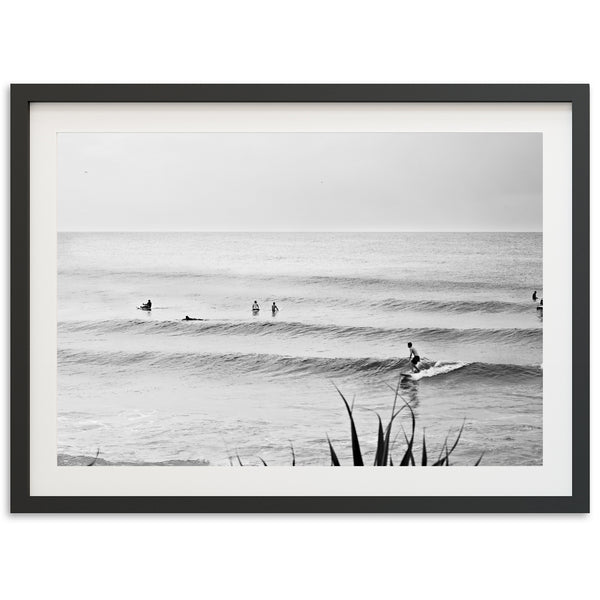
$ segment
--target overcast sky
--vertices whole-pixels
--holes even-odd
[[[165,133],[62,133],[58,135],[58,230],[66,231],[169,230],[233,230],[280,231],[296,230],[417,231],[542,231],[542,135],[537,133]]]

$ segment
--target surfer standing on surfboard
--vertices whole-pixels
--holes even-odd
[[[417,349],[413,346],[412,342],[408,342],[408,347],[410,351],[409,359],[411,363],[412,371],[414,373],[418,373],[421,371],[417,366],[420,361],[420,357]]]

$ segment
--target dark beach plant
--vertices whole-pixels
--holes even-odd
[[[396,466],[414,466],[418,463],[415,455],[414,446],[416,426],[416,419],[414,411],[410,404],[399,394],[400,384],[400,378],[396,387],[388,386],[395,392],[391,412],[385,426],[381,416],[377,411],[373,411],[377,418],[376,448],[372,466],[395,466],[392,454],[398,436],[402,433],[405,441],[406,447],[399,461]],[[432,462],[427,450],[425,431],[423,429],[421,455],[419,462],[419,466],[451,466],[450,458],[460,441],[466,422],[466,418],[461,425],[455,439],[451,445],[449,443],[450,431],[447,435],[436,460]],[[365,466],[365,456],[362,449],[354,417],[354,398],[351,405],[340,389],[334,384],[335,389],[341,398],[350,422],[350,440],[352,452],[352,466]],[[392,439],[393,424],[405,408],[410,414],[410,437],[401,425],[397,435]],[[328,434],[326,434],[331,466],[342,466],[335,449]],[[228,457],[230,465],[248,466],[248,462],[244,464],[237,449],[234,454],[228,451]],[[290,440],[291,466],[296,466],[296,452],[293,444]],[[97,461],[100,452],[98,448],[95,458],[87,466],[93,466]],[[479,466],[484,455],[483,451],[473,466]],[[263,466],[268,466],[267,462],[260,456],[256,456]],[[401,402],[402,406],[398,407]]]
[[[398,466],[415,466],[414,445],[416,422],[415,414],[410,404],[400,396],[396,387],[392,412],[389,420],[384,430],[381,417],[377,412],[378,424],[377,441],[374,462],[374,466],[394,466],[390,444],[390,438],[394,421],[401,411],[406,408],[410,412],[411,422],[411,430],[409,438],[402,426],[401,427],[406,443],[406,447]],[[437,460],[429,464],[428,459],[425,432],[423,430],[423,440],[421,454],[420,466],[450,466],[450,456],[457,446],[459,442],[465,426],[466,418],[462,424],[453,443],[449,447],[448,440],[449,434],[447,435]],[[353,466],[364,466],[364,459],[361,453],[353,412],[341,391],[336,388],[344,403],[350,419],[353,460]],[[329,437],[327,436],[332,466],[341,466]],[[474,465],[479,466],[483,457],[483,452]],[[403,406],[396,410],[398,398],[402,401]]]
[[[401,424],[400,428],[405,440],[406,448],[396,466],[414,466],[418,463],[414,453],[414,446],[416,426],[416,419],[412,406],[399,394],[400,380],[395,388],[389,386],[394,392],[394,398],[390,415],[385,426],[380,414],[374,410],[378,422],[377,433],[377,440],[373,466],[394,466],[392,451],[400,430],[392,440],[392,434],[394,422],[402,411],[406,409],[410,414],[411,424],[409,437]],[[432,462],[427,452],[425,429],[423,433],[421,455],[419,462],[419,466],[450,466],[450,458],[460,441],[466,422],[466,418],[462,423],[456,437],[451,445],[449,443],[450,431],[447,435],[436,460]],[[365,466],[365,456],[362,450],[354,416],[354,400],[350,404],[340,389],[334,384],[336,390],[342,400],[350,422],[350,440],[352,452],[352,466]],[[328,434],[326,434],[331,466],[342,466]],[[290,442],[292,457],[292,466],[296,466],[296,456],[292,442]],[[484,453],[482,452],[474,466],[480,465]],[[262,465],[268,466],[266,461],[259,456]],[[236,454],[238,464],[243,465],[238,455]],[[397,409],[399,403],[403,404]]]
[[[399,461],[396,466],[415,466],[417,462],[414,451],[414,445],[416,426],[416,419],[412,406],[399,393],[399,387],[395,387],[391,413],[385,427],[380,414],[373,410],[377,418],[376,448],[373,462],[373,466],[395,466],[392,453],[397,437],[402,433],[405,441],[406,447]],[[455,439],[451,445],[449,443],[450,431],[447,435],[436,460],[432,463],[427,450],[425,431],[423,429],[421,455],[419,462],[419,466],[451,466],[450,458],[460,441],[466,422],[466,418],[461,425]],[[342,400],[350,422],[350,440],[352,451],[352,466],[365,466],[365,456],[362,450],[354,417],[354,401],[350,405],[338,386],[334,386]],[[397,435],[392,439],[393,424],[401,412],[406,409],[410,414],[411,424],[409,437],[401,424]],[[328,434],[326,434],[331,466],[342,466],[335,449]],[[248,462],[244,463],[236,449],[234,454],[228,452],[229,465],[249,466]],[[293,444],[290,440],[291,466],[296,466],[296,453]],[[99,448],[94,459],[87,466],[92,466],[96,464],[100,452]],[[265,468],[269,464],[260,456],[255,456]],[[483,451],[473,466],[479,466],[484,455]],[[399,399],[403,406],[397,408]]]

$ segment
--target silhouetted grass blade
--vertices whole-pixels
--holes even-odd
[[[465,417],[462,424],[457,437],[454,443],[448,453],[448,457],[456,447],[457,446],[464,428],[466,420],[466,418]]]
[[[399,466],[407,466],[410,464],[414,466],[415,463],[412,451],[414,440],[415,426],[416,424],[414,412],[410,406],[407,402],[403,400],[406,406],[409,410],[411,414],[411,437],[408,443],[408,447],[406,452]]]
[[[88,466],[93,466],[96,462],[98,458],[100,451],[98,447],[96,455],[92,462],[87,465]]]
[[[327,435],[327,439],[329,446],[332,466],[340,466],[340,464],[337,456],[334,450],[330,440],[328,436]]]
[[[393,422],[400,412],[403,407],[391,415],[390,421],[386,429],[385,436],[383,458],[383,464],[387,466],[387,461],[390,448],[390,440]],[[396,399],[395,397],[394,404],[394,409],[395,407]]]
[[[360,445],[354,421],[352,411],[347,401],[341,391],[335,386],[345,405],[350,419],[351,425],[351,434],[352,442],[353,460],[354,466],[364,466]]]
[[[447,434],[443,445],[438,456],[438,457],[437,461],[431,466],[439,466],[443,465],[445,458],[446,457],[442,458],[444,451],[447,447],[448,436]]]
[[[384,445],[385,445],[383,428],[382,423],[380,416],[376,412],[378,420],[378,437],[376,453],[375,457],[374,466],[385,466],[385,463],[383,461]]]
[[[447,437],[442,448],[442,449],[440,453],[440,458],[432,465],[435,466],[444,466],[446,459],[448,455],[447,441]],[[441,456],[445,451],[445,454],[442,458]]]

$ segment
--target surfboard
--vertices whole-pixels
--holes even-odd
[[[412,378],[413,374],[414,373],[400,373],[400,376],[410,378]]]
[[[151,311],[151,308],[140,306],[138,306],[137,309],[147,311]]]

